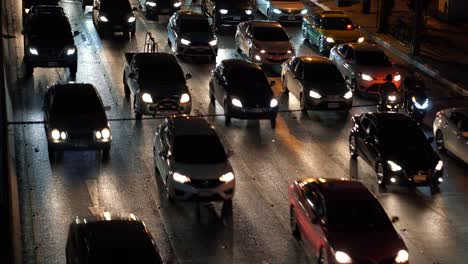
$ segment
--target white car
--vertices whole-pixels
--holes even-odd
[[[466,163],[468,163],[468,108],[450,108],[437,112],[433,125],[433,132],[434,132],[437,149],[440,151],[448,150]]]
[[[213,126],[204,119],[185,116],[180,116],[166,119],[158,128],[155,137],[153,150],[154,154],[154,163],[156,171],[156,175],[159,175],[164,183],[167,194],[170,201],[179,200],[187,200],[194,199],[208,201],[224,201],[224,205],[231,205],[235,187],[235,177],[226,152]]]
[[[301,22],[304,15],[306,15],[308,12],[302,0],[256,0],[256,5],[258,10],[269,20],[284,22]]]

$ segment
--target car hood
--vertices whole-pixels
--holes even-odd
[[[355,30],[330,30],[322,29],[320,30],[322,34],[322,35],[333,38],[336,42],[338,40],[346,42],[356,41],[361,35],[359,31]]]
[[[277,8],[284,10],[302,10],[305,8],[304,3],[300,2],[279,1],[272,1],[271,4],[272,7]]]
[[[349,90],[346,86],[344,82],[331,82],[327,81],[321,82],[316,82],[304,81],[303,84],[304,89],[309,90],[313,90],[321,94],[321,95],[338,96],[343,96]]]
[[[245,107],[269,107],[272,97],[273,99],[273,95],[274,94],[265,92],[265,93],[259,91],[257,92],[251,90],[257,88],[255,87],[250,87],[253,89],[239,89],[233,90],[230,94],[230,96],[234,98],[238,98],[242,103],[244,108]]]
[[[388,73],[393,75],[397,73],[397,70],[392,66],[369,66],[355,65],[356,72],[359,72],[370,75],[373,78],[378,80],[385,81],[385,77]]]
[[[392,149],[388,151],[385,156],[385,160],[390,160],[401,166],[404,170],[410,173],[414,173],[421,170],[434,170],[438,162],[439,158],[432,148],[431,146],[423,146],[425,147],[411,148],[407,148],[403,151],[400,149]]]
[[[174,171],[184,175],[192,179],[201,180],[213,180],[217,179],[224,174],[229,173],[227,172],[232,172],[232,167],[228,161],[220,163],[210,164],[192,164],[177,162],[175,160],[172,167]]]
[[[58,115],[51,116],[49,122],[49,126],[51,129],[56,128],[60,130],[73,131],[79,132],[82,131],[89,131],[100,130],[104,128],[104,127],[108,127],[107,118],[104,114],[92,114],[88,115],[76,114]]]
[[[292,45],[290,41],[263,41],[253,40],[253,43],[256,48],[260,50],[265,50],[268,52],[285,52],[288,50],[292,50]]]
[[[142,88],[143,93],[148,93],[151,95],[153,99],[158,98],[174,97],[179,98],[182,93],[188,93],[188,89],[186,85],[184,84],[163,84],[153,81],[142,81],[140,84],[141,90]]]
[[[50,48],[58,49],[68,47],[74,47],[74,41],[72,37],[60,38],[55,38],[37,37],[39,38],[30,39],[29,47],[34,47],[39,49]]]
[[[373,232],[328,232],[328,238],[330,243],[335,251],[342,251],[348,254],[353,259],[360,263],[361,261],[366,263],[371,261],[363,261],[366,260],[371,260],[372,263],[383,263],[380,261],[387,259],[392,259],[396,256],[398,251],[402,249],[406,249],[406,246],[395,230],[387,230],[389,231]],[[384,245],[381,241],[385,241]]]
[[[213,32],[192,32],[190,33],[185,33],[181,34],[181,38],[187,39],[193,43],[207,43],[216,38]]]

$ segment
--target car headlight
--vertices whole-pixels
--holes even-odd
[[[191,41],[187,40],[188,39],[181,38],[180,42],[182,43],[180,44],[186,45],[187,45],[187,46],[191,44]]]
[[[26,15],[27,14],[28,14],[30,10],[29,8],[25,8],[24,10]]]
[[[357,40],[358,43],[361,43],[365,41],[365,38],[363,37],[359,37]]]
[[[403,249],[401,250],[399,250],[396,257],[395,258],[395,262],[398,263],[404,263],[408,261],[409,259],[409,255],[407,251]]]
[[[67,51],[67,55],[70,55],[68,56],[75,54],[76,50],[76,48],[68,48]]]
[[[443,168],[443,161],[441,160],[439,160],[435,168],[436,171],[441,171]]]
[[[329,37],[327,37],[326,40],[326,42],[330,43],[334,43],[335,41],[333,38]]]
[[[208,45],[212,46],[216,46],[218,41],[216,40],[218,39],[214,39],[208,43],[210,44]]]
[[[144,93],[142,96],[142,100],[146,103],[153,103],[153,101],[151,95],[147,93]]]
[[[267,52],[263,49],[259,51],[261,52],[260,53],[264,54],[265,53]]]
[[[225,174],[220,177],[219,176],[219,180],[226,183],[232,181],[234,178],[234,174],[231,172],[229,172]]]
[[[128,23],[131,23],[135,22],[136,18],[133,16],[132,16],[128,18]]]
[[[190,178],[184,175],[180,174],[176,172],[174,172],[173,175],[173,179],[178,182],[182,183],[186,183],[191,181]]]
[[[276,8],[274,8],[273,11],[275,14],[282,14],[282,11]]]
[[[190,97],[189,94],[185,93],[184,92],[181,96],[180,101],[180,103],[186,103],[190,101]]]
[[[346,99],[348,99],[352,98],[353,94],[351,90],[350,90],[346,93],[345,93],[343,97]]]
[[[251,15],[252,14],[252,10],[245,10],[245,12],[247,15]]]
[[[316,99],[320,99],[322,96],[317,92],[310,90],[309,92],[309,96]]]
[[[293,51],[291,50],[287,50],[288,55],[289,54],[292,54]]]
[[[67,136],[66,132],[62,131],[60,134],[60,138],[63,140],[64,140],[68,137]]]
[[[147,1],[146,4],[147,5],[151,7],[155,7],[157,4],[155,2],[151,2]]]
[[[306,13],[307,15],[308,11],[309,10],[305,9],[301,11],[301,14],[305,15]]]
[[[57,129],[52,129],[51,134],[52,139],[55,140],[66,140],[67,138],[67,133],[64,131],[62,131],[62,132]]]
[[[373,79],[370,75],[366,74],[361,74],[361,79],[367,81],[372,81]]]
[[[276,99],[272,99],[270,102],[270,107],[272,108],[278,106],[278,100]]]
[[[108,128],[104,128],[101,132],[103,140],[104,139],[109,139],[111,135],[110,130]]]
[[[102,22],[108,22],[109,21],[107,17],[103,15],[101,15],[100,17],[99,15],[99,20]]]
[[[259,55],[255,55],[255,59],[258,61],[261,61],[261,57]]]
[[[401,171],[402,169],[403,168],[394,162],[390,160],[388,160],[387,163],[389,165],[391,170],[395,172],[397,171]]]
[[[340,251],[336,251],[335,254],[335,258],[338,263],[351,263],[352,261],[350,257],[347,253]]]
[[[177,2],[172,5],[177,8],[181,6],[183,4],[181,2]]]
[[[228,10],[226,9],[221,9],[219,10],[220,14],[227,14],[228,12]]]
[[[231,100],[232,104],[233,105],[237,107],[242,108],[242,104],[240,100],[236,98],[234,98]]]
[[[422,105],[417,102],[416,97],[413,96],[411,99],[414,104],[416,108],[421,109],[427,109],[427,108],[429,104],[429,100],[426,98],[425,102]]]
[[[393,80],[396,81],[400,81],[401,80],[401,76],[402,75],[398,74],[394,76]]]
[[[29,48],[29,51],[31,55],[38,55],[38,50],[35,48]]]

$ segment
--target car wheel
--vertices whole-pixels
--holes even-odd
[[[306,107],[305,98],[302,92],[300,95],[300,110],[304,113],[308,112],[307,111]]]
[[[127,82],[125,76],[125,72],[123,75],[123,79],[124,89],[125,96],[127,99],[130,95],[130,90]]]
[[[385,191],[386,187],[386,183],[385,170],[383,163],[379,161],[376,166],[376,174],[377,182],[380,188],[384,189]]]
[[[231,116],[229,112],[229,106],[226,100],[224,103],[224,111],[225,121],[225,125],[228,126],[231,124]]]
[[[291,205],[290,210],[290,221],[291,233],[295,239],[300,240],[301,237],[300,232],[296,218],[293,205],[292,207]]]
[[[26,62],[25,65],[25,75],[28,76],[28,77],[33,75],[34,69],[34,68],[30,63]]]
[[[74,78],[76,77],[77,69],[77,65],[72,65],[74,66],[69,67],[70,75],[73,79]]]
[[[209,93],[210,97],[210,102],[214,107],[216,104],[214,93],[214,90],[213,85],[211,80],[209,84],[210,89]]]
[[[356,149],[356,136],[354,135],[350,135],[349,140],[349,148],[351,159],[355,160],[358,156]]]
[[[328,258],[325,248],[321,247],[323,248],[320,248],[318,259],[317,263],[320,264],[328,264]]]
[[[437,150],[441,151],[445,151],[444,137],[441,131],[437,129],[435,141]]]
[[[130,38],[134,38],[136,33],[136,30],[133,30],[129,32],[129,36]]]

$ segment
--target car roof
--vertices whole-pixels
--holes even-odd
[[[332,64],[331,60],[325,57],[319,56],[300,56],[298,57],[303,63],[308,64],[328,64],[332,65]]]
[[[347,44],[355,50],[353,51],[358,51],[367,52],[371,51],[376,52],[382,52],[383,54],[383,50],[380,49],[376,44],[364,43],[349,43]]]
[[[370,118],[378,128],[386,127],[390,128],[395,127],[419,127],[416,121],[410,117],[405,114],[401,113],[395,113],[384,112],[380,113],[372,113],[362,114]]]
[[[189,11],[185,10],[183,11],[178,11],[179,18],[190,19],[208,19],[208,18],[205,14],[193,11]]]
[[[57,5],[36,5],[31,8],[31,14],[33,18],[56,17],[62,17],[66,18],[63,8]]]
[[[83,94],[94,95],[92,94],[98,95],[98,93],[96,89],[92,84],[86,83],[76,83],[70,82],[68,83],[61,83],[55,84],[50,87],[49,86],[48,92],[53,92],[56,94],[54,95],[69,94],[71,93],[76,94]]]
[[[334,17],[348,17],[343,11],[337,10],[325,10],[318,14],[322,17],[327,17],[325,18]]]
[[[280,27],[282,28],[281,24],[279,22],[266,20],[254,20],[246,22],[247,23],[253,27]]]
[[[196,135],[217,135],[215,131],[213,126],[206,120],[202,118],[192,117],[183,115],[185,116],[176,116],[169,119],[169,123],[173,130],[175,136]]]
[[[344,179],[345,178],[339,179],[309,178],[299,182],[299,185],[303,185],[312,184],[318,187],[318,188],[326,201],[335,200],[366,200],[375,199],[375,197],[361,182]]]
[[[226,59],[221,62],[222,66],[223,65],[225,73],[226,72],[238,70],[243,70],[247,69],[252,70],[257,70],[262,71],[262,69],[257,64],[249,62],[245,60],[239,59]]]

